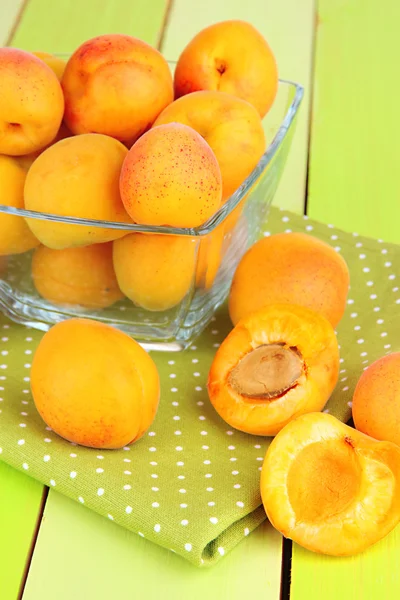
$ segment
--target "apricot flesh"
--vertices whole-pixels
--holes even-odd
[[[30,210],[64,216],[116,222],[132,223],[122,204],[119,189],[119,175],[123,162],[128,151],[125,146],[113,138],[99,134],[84,134],[61,140],[48,148],[36,159],[29,171],[25,184],[25,207]],[[31,230],[44,246],[54,249],[61,249],[111,241],[125,235],[127,231],[93,226],[79,225],[28,218],[27,222]]]
[[[273,526],[285,536],[311,551],[336,556],[354,555],[361,552],[387,535],[400,521],[400,448],[389,442],[381,442],[363,434],[342,423],[332,416],[324,413],[310,413],[294,419],[279,432],[267,450],[262,469],[260,486],[262,499],[267,515]]]
[[[336,327],[345,311],[350,278],[348,268],[344,259],[332,247],[316,238],[302,233],[282,233],[263,238],[252,246],[241,259],[233,278],[229,298],[229,313],[233,324],[252,312],[268,304],[278,303],[299,304],[322,314]]]
[[[222,195],[221,173],[216,157],[207,142],[192,128],[178,123],[171,123],[153,128],[142,136],[132,147],[123,163],[120,180],[121,197],[127,212],[135,223],[160,226],[167,225],[178,227],[189,228],[200,226],[220,207]]]
[[[277,92],[278,78],[276,62],[273,54],[267,42],[259,32],[249,23],[238,20],[229,20],[213,24],[200,31],[189,43],[185,48],[179,58],[174,75],[174,84],[176,97],[200,90],[214,90],[233,94],[253,104],[263,118],[272,105]]]
[[[337,382],[339,369],[339,351],[334,329],[324,317],[307,308],[296,305],[269,305],[241,320],[222,343],[213,359],[208,380],[208,390],[210,401],[220,416],[232,427],[251,434],[268,436],[275,435],[290,421],[300,414],[322,410],[330,396]]]
[[[363,373],[358,382],[353,395],[352,412],[353,418],[356,428],[366,434],[378,439],[392,442],[400,446],[400,351],[382,357],[369,366]]]
[[[63,305],[79,305],[86,308],[106,308],[121,299],[123,295],[118,286],[113,267],[112,252],[112,243],[105,243],[90,246],[60,250],[54,250],[41,246],[35,250],[32,260],[32,277],[37,293],[50,302]]]
[[[44,147],[52,141],[56,135],[62,120],[64,109],[64,98],[60,84],[54,72],[40,59],[28,52],[13,48],[3,47],[0,51],[0,154],[19,156],[34,152]]]
[[[134,304],[150,311],[161,311],[170,309],[179,304],[190,291],[194,280],[196,259],[196,241],[190,237],[152,234],[131,233],[120,240],[115,241],[113,245],[113,258],[115,271],[119,286],[123,292]]]
[[[78,134],[93,132],[101,133],[112,136],[130,146],[151,126],[158,115],[173,99],[173,87],[172,76],[167,62],[158,51],[143,41],[128,35],[113,34],[98,36],[83,43],[74,53],[68,61],[62,80],[62,85],[65,97],[65,121],[73,133]]]
[[[139,344],[127,335],[108,325],[87,319],[71,319],[55,325],[44,335],[34,355],[31,372],[31,390],[36,407],[46,424],[55,432],[66,440],[88,447],[109,449],[122,447],[138,440],[152,423],[158,408],[160,389],[158,371],[152,359]]]
[[[28,169],[30,165],[31,160],[25,160],[21,157],[11,157],[0,154],[0,203],[6,206],[20,209],[24,209],[24,186]],[[20,254],[32,249],[39,245],[39,242],[33,234],[22,217],[0,213],[0,255]]]

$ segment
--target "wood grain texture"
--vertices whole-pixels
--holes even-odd
[[[70,53],[83,42],[95,36],[108,33],[124,33],[136,36],[154,45],[156,45],[165,13],[169,0],[86,0],[82,2],[78,0],[29,0],[18,28],[12,40],[12,45],[33,51],[37,50],[61,53]]]
[[[24,6],[25,0],[1,0],[0,7],[0,46],[7,44],[17,22],[21,12]]]
[[[261,526],[218,564],[209,569],[198,569],[182,558],[118,526],[75,502],[52,491],[52,501],[47,503],[24,595],[22,600],[53,600],[57,591],[57,600],[107,600],[111,598],[129,600],[140,598],[148,600],[191,600],[218,599],[241,600],[248,594],[250,584],[255,595],[264,600],[279,599],[280,573],[280,553],[275,552],[280,546],[281,537],[267,524]]]
[[[311,137],[309,191],[308,205],[310,216],[349,230],[399,243],[400,239],[399,217],[400,179],[398,166],[400,151],[400,120],[398,110],[400,85],[397,77],[400,52],[399,26],[400,22],[400,3],[395,0],[319,0]]]
[[[16,600],[24,574],[40,512],[43,490],[43,486],[39,483],[6,465],[0,462],[0,586],[0,600]]]
[[[177,59],[183,48],[198,31],[215,22],[228,19],[241,19],[251,22],[267,39],[277,59],[280,77],[296,81],[305,86],[305,94],[298,118],[297,125],[285,170],[274,200],[274,205],[298,212],[303,213],[304,207],[307,165],[309,127],[309,112],[315,15],[315,0],[238,0],[232,0],[228,3],[221,0],[204,0],[200,2],[190,2],[186,0],[174,0],[170,17],[162,48],[163,54],[172,59]]]

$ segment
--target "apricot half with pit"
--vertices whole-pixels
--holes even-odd
[[[290,420],[302,414],[322,410],[337,383],[339,367],[339,353],[337,340],[333,328],[325,318],[312,310],[296,305],[270,305],[241,320],[226,338],[217,351],[210,370],[208,382],[208,391],[211,403],[222,418],[233,427],[251,434],[269,436],[277,434]]]
[[[336,556],[352,555],[361,552],[387,535],[400,521],[400,448],[389,442],[381,442],[363,434],[344,424],[331,415],[323,413],[313,413],[298,417],[286,426],[272,442],[267,451],[261,473],[261,496],[267,515],[273,526],[285,536],[311,551]]]
[[[154,419],[159,404],[160,386],[158,372],[153,360],[140,345],[126,334],[108,325],[93,320],[76,318],[67,320],[55,325],[44,335],[34,355],[31,372],[31,389],[36,408],[47,425],[56,433],[67,440],[88,447],[110,449],[119,448],[136,441],[142,436]]]

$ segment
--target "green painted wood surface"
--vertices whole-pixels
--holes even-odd
[[[0,46],[7,44],[10,37],[17,22],[20,12],[23,8],[24,0],[1,0],[0,7]]]
[[[296,131],[287,163],[285,172],[274,200],[274,205],[301,213],[304,211],[309,129],[309,113],[315,16],[315,0],[255,0],[204,0],[197,2],[186,0],[174,0],[170,17],[163,45],[163,52],[166,56],[176,59],[184,47],[197,32],[211,23],[232,18],[249,21],[259,29],[269,42],[278,62],[280,77],[297,81],[305,86],[305,94],[298,118]]]
[[[39,483],[20,473],[1,462],[0,463],[0,596],[1,600],[16,600],[21,586],[37,523],[39,517],[43,491],[43,486]]]
[[[316,66],[314,88],[308,209],[309,216],[327,222],[331,222],[345,229],[400,243],[399,223],[400,213],[400,182],[397,163],[400,150],[400,121],[397,115],[397,93],[399,86],[396,75],[400,46],[398,27],[400,20],[400,6],[397,0],[383,0],[379,4],[371,0],[319,0],[318,27],[316,42]],[[400,597],[400,527],[361,555],[348,558],[334,558],[317,555],[293,545],[291,600],[337,600],[375,600],[379,598],[395,599]]]
[[[78,45],[94,36],[109,33],[124,33],[135,35],[152,44],[157,44],[167,6],[169,0],[86,0],[82,3],[78,0],[29,0],[15,35],[12,41],[12,45],[29,50],[40,50],[49,52],[68,53],[74,50]]]
[[[47,504],[24,595],[22,600],[93,600],[107,600],[111,598],[129,600],[141,598],[148,600],[168,599],[175,600],[203,600],[207,598],[242,600],[248,594],[250,586],[254,595],[265,600],[280,597],[276,592],[280,585],[280,554],[276,552],[280,545],[280,536],[266,523],[247,538],[217,565],[207,570],[198,569],[180,557],[157,546],[123,529],[82,506],[52,491],[52,502]]]
[[[400,22],[400,3],[396,0],[319,0],[317,33],[310,163],[309,210],[314,218],[330,222],[345,229],[400,243],[399,215],[400,182],[399,167],[400,144],[399,91],[398,68],[400,52],[399,26]]]

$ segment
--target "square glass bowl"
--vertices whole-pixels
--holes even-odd
[[[73,317],[91,318],[113,325],[131,335],[147,349],[177,351],[187,347],[210,321],[215,311],[227,298],[235,269],[245,251],[262,236],[269,209],[282,174],[290,146],[296,118],[303,95],[303,87],[290,81],[280,80],[277,97],[272,108],[263,121],[268,147],[254,170],[223,206],[202,226],[192,229],[145,226],[90,220],[29,211],[6,206],[0,196],[0,219],[7,219],[11,217],[37,219],[74,224],[77,228],[86,225],[122,230],[131,233],[177,236],[172,238],[181,249],[178,263],[166,260],[165,254],[160,250],[160,269],[148,275],[154,289],[159,289],[161,301],[153,303],[150,310],[136,305],[127,297],[106,308],[91,307],[69,304],[67,296],[52,303],[40,296],[36,290],[31,273],[32,251],[17,255],[0,256],[0,309],[12,320],[44,331],[57,322]],[[168,307],[162,306],[162,295],[167,295],[170,301]],[[158,236],[154,243],[157,249]]]

